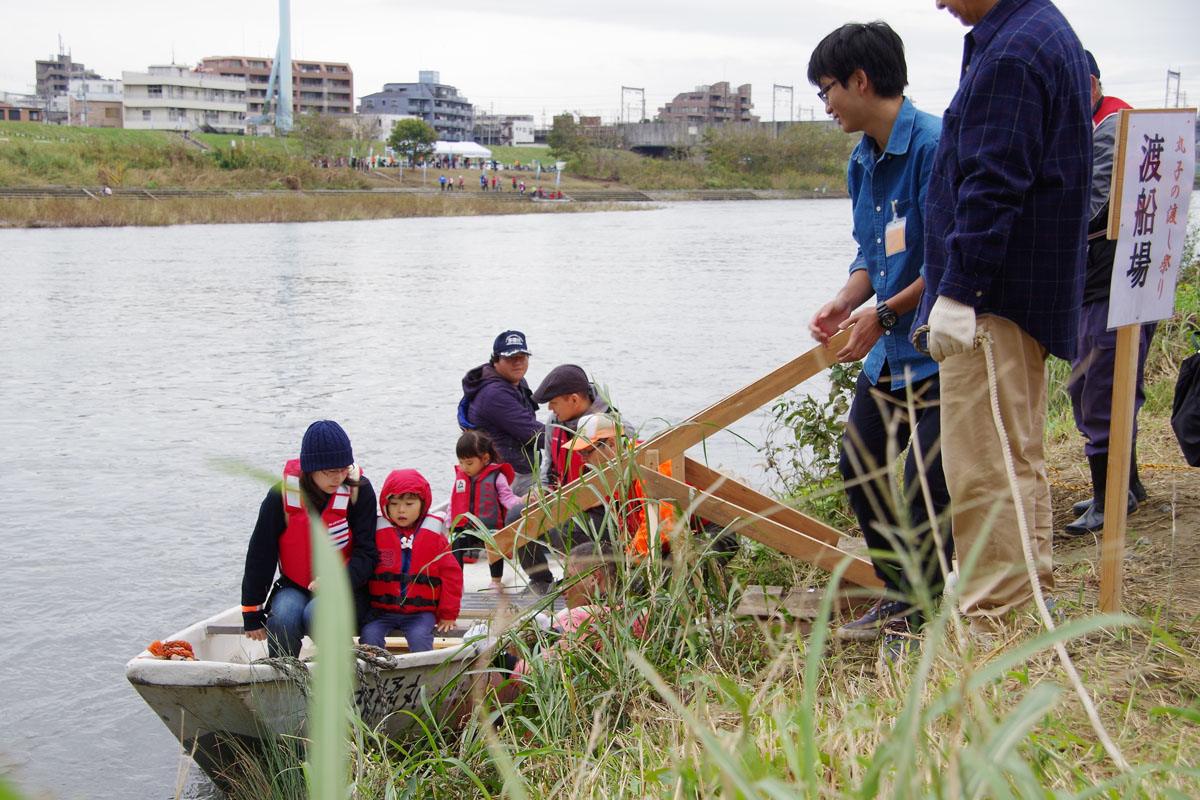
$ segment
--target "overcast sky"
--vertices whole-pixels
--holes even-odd
[[[823,36],[844,22],[885,19],[905,40],[910,76],[909,96],[922,107],[940,115],[955,90],[965,28],[932,0],[743,0],[607,0],[597,3],[527,0],[444,0],[440,3],[373,0],[340,3],[327,0],[291,0],[293,58],[349,62],[354,73],[356,98],[381,89],[384,82],[416,82],[418,70],[432,69],[484,112],[533,114],[540,121],[564,110],[637,119],[641,104],[622,110],[622,86],[644,89],[647,116],[682,91],[723,80],[752,84],[755,113],[765,120],[825,115],[805,77],[808,56]],[[194,64],[202,57],[217,55],[273,56],[278,38],[277,0],[210,0],[196,5],[152,0],[58,0],[50,5],[12,0],[3,14],[9,34],[0,53],[0,90],[33,92],[34,62],[57,54],[60,39],[76,60],[108,77],[162,63]],[[1141,107],[1163,105],[1168,69],[1179,71],[1189,105],[1200,103],[1200,2],[1196,0],[1059,0],[1058,4],[1100,64],[1106,91]],[[775,84],[794,87],[793,103],[784,91],[772,92]]]

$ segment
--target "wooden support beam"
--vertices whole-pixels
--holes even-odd
[[[845,573],[847,580],[860,586],[876,589],[883,588],[870,562],[841,550],[835,546],[814,538],[722,499],[715,497],[660,473],[643,473],[642,478],[646,494],[661,499],[672,499],[684,507],[693,506],[698,514],[791,556],[795,557],[826,571],[831,571],[844,559],[850,559],[851,563]]]
[[[836,547],[840,545],[841,532],[825,523],[804,514],[727,476],[721,474],[686,456],[684,460],[690,479],[688,483],[721,499],[726,500],[748,510]]]
[[[747,415],[825,369],[836,363],[836,353],[844,346],[850,335],[850,328],[831,337],[827,346],[816,346],[800,356],[675,426],[647,440],[638,450],[639,454],[656,449],[660,460],[674,459],[686,450]]]

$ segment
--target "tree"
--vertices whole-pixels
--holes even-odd
[[[295,120],[291,136],[298,139],[306,158],[335,156],[336,143],[345,137],[345,131],[336,119],[315,113],[308,113],[300,116]]]
[[[434,145],[438,138],[436,130],[424,120],[412,118],[400,120],[395,123],[388,139],[388,143],[398,155],[410,157],[415,160],[427,158],[434,153]]]
[[[589,150],[591,144],[583,130],[576,122],[573,114],[565,113],[554,116],[552,129],[547,136],[547,142],[550,152],[556,159],[565,160],[582,156]]]

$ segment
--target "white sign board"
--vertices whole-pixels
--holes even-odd
[[[1110,289],[1109,328],[1156,321],[1172,317],[1177,276],[1187,231],[1188,211],[1195,172],[1195,109],[1121,110],[1111,197],[1109,237],[1117,239]]]

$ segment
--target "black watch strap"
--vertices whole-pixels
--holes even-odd
[[[885,329],[890,329],[896,325],[899,320],[899,315],[888,306],[886,302],[882,301],[877,304],[877,315],[880,326]]]

